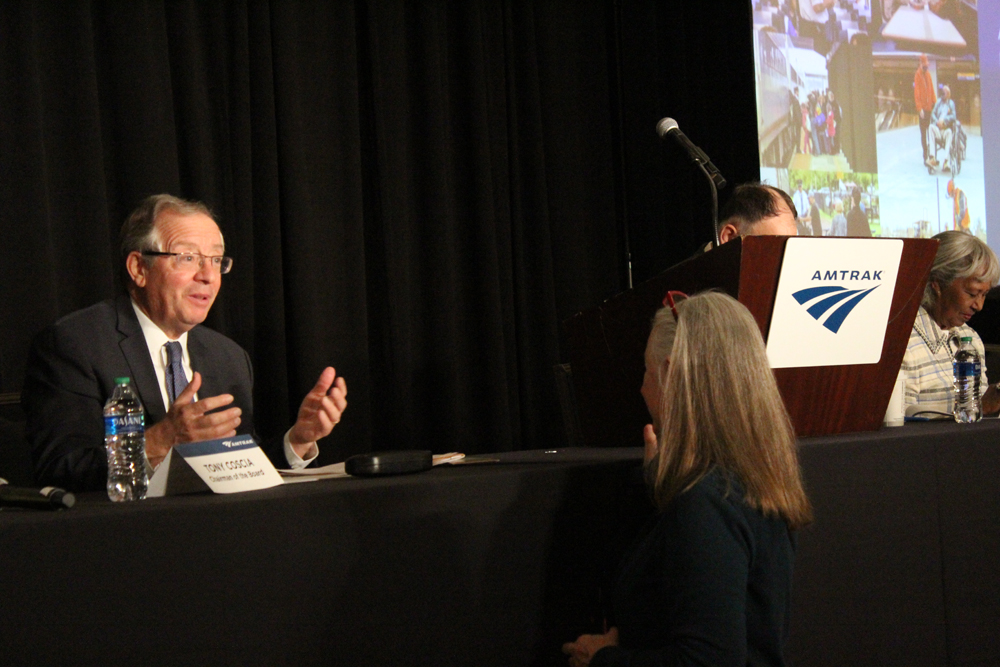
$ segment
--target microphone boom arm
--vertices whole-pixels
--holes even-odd
[[[711,174],[704,164],[700,162],[696,162],[701,171],[709,181],[712,198],[712,224],[713,236],[712,240],[713,244],[713,249],[718,247],[721,243],[719,235],[718,224],[718,188],[716,180]],[[725,182],[723,179],[723,187]]]

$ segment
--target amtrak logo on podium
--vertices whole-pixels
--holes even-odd
[[[903,246],[902,239],[844,239],[801,237],[787,240],[767,341],[768,358],[772,368],[803,367],[879,363]]]
[[[804,289],[791,294],[799,304],[806,306],[808,302],[815,300],[815,303],[808,305],[807,312],[829,330],[836,334],[847,317],[861,300],[880,286],[860,290],[851,290],[845,287],[839,286],[817,287]]]

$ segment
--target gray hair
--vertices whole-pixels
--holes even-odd
[[[657,454],[646,465],[655,503],[662,510],[714,468],[741,481],[747,503],[768,515],[780,517],[793,529],[810,522],[812,511],[805,495],[798,464],[794,431],[770,367],[759,326],[745,306],[726,294],[710,292],[690,297],[677,304],[677,322],[669,307],[660,310],[655,317],[649,345],[653,362],[670,339],[669,365],[660,379],[661,398]]]
[[[931,237],[939,241],[939,247],[930,271],[922,302],[923,307],[929,310],[935,306],[938,296],[932,286],[936,284],[939,289],[944,289],[955,281],[974,277],[995,287],[1000,279],[1000,263],[992,250],[981,239],[965,232],[952,230],[943,232]]]
[[[126,266],[127,259],[132,252],[156,251],[161,250],[159,234],[156,224],[158,217],[163,213],[168,211],[184,215],[200,213],[206,215],[214,220],[214,216],[209,208],[201,202],[185,200],[168,194],[159,194],[146,197],[128,217],[122,225],[119,236],[120,250],[120,276],[125,290],[130,290],[132,281]],[[144,256],[143,261],[149,266],[154,258]]]
[[[669,358],[676,334],[677,323],[669,306],[658,309],[654,316],[651,331],[648,339],[647,346],[651,356],[650,360],[659,372],[663,367],[665,361]],[[662,387],[664,377],[658,377],[658,384]]]

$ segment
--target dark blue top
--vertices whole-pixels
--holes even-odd
[[[620,646],[604,648],[593,657],[592,667],[627,665],[711,665],[716,667],[754,665],[784,666],[783,645],[787,637],[794,544],[784,520],[766,517],[745,503],[739,482],[728,484],[720,472],[712,472],[688,491],[677,497],[668,509],[658,515],[648,532],[636,542],[620,567],[613,593],[613,622],[619,629]]]

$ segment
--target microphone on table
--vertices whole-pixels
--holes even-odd
[[[54,510],[70,508],[75,504],[75,495],[57,487],[27,488],[10,486],[6,480],[0,478],[0,507]]]
[[[656,124],[656,131],[660,138],[665,140],[669,138],[676,142],[692,161],[702,165],[718,189],[725,188],[726,181],[719,171],[704,152],[698,147],[680,130],[677,122],[673,118],[665,117]]]

